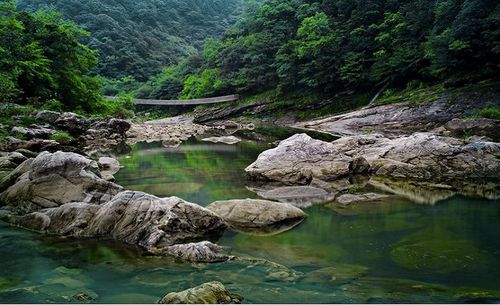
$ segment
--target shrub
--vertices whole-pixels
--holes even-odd
[[[42,105],[41,110],[46,110],[59,112],[63,112],[63,104],[59,100],[53,99],[51,99],[47,101]]]
[[[482,118],[486,118],[491,119],[500,120],[500,108],[496,107],[486,107],[478,112],[476,116]]]
[[[65,144],[63,145],[69,144],[73,141],[75,140],[72,136],[67,133],[63,131],[58,131],[49,138],[61,144]]]

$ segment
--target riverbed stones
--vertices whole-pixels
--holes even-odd
[[[16,225],[33,230],[50,234],[77,237],[88,237],[118,240],[125,243],[139,246],[152,252],[157,252],[165,247],[190,241],[202,240],[211,237],[217,237],[225,230],[226,226],[220,217],[200,206],[185,201],[177,197],[161,198],[141,192],[124,191],[118,194],[110,201],[102,205],[78,202],[67,203],[59,207],[51,208],[21,216],[12,216],[9,221]]]
[[[57,112],[51,111],[41,111],[37,113],[36,116],[37,121],[41,122],[42,123],[51,124],[55,123],[58,118],[59,118],[61,114]]]
[[[267,234],[279,233],[289,229],[296,225],[306,218],[307,215],[301,210],[289,204],[264,200],[248,199],[237,200],[217,201],[210,204],[207,208],[219,216],[233,229],[244,232]]]
[[[329,181],[358,173],[358,166],[353,166],[353,160],[359,160],[362,156],[370,165],[370,175],[403,179],[433,181],[440,181],[454,179],[481,178],[500,179],[500,144],[489,142],[479,142],[468,144],[454,138],[438,136],[430,133],[416,133],[412,135],[391,139],[378,135],[361,135],[341,138],[331,143],[313,139],[306,134],[297,134],[281,142],[278,147],[262,153],[255,162],[244,170],[252,179],[278,181],[286,185],[294,184],[299,185],[308,184],[314,179]]]
[[[164,122],[161,120],[157,121],[153,121],[142,123],[136,123],[132,124],[130,129],[127,133],[128,137],[128,142],[132,144],[134,143],[148,141],[146,142],[161,141],[172,143],[179,143],[188,139],[193,136],[204,134],[208,127],[191,123],[179,124],[172,124],[168,122]]]
[[[163,254],[168,254],[176,258],[186,261],[196,263],[210,263],[223,262],[228,260],[232,257],[229,254],[229,249],[215,244],[206,240],[201,242],[195,243],[181,244],[170,246],[165,247],[159,251]]]
[[[30,170],[26,171],[26,163],[23,169],[17,172],[25,172],[18,177],[16,182],[0,194],[0,201],[3,205],[7,205],[16,212],[25,213],[42,209],[55,207],[72,202],[81,202],[93,204],[101,204],[110,200],[115,195],[123,190],[120,186],[102,179],[96,162],[74,153],[60,152],[53,153],[43,152],[34,159],[29,166]]]
[[[243,299],[243,297],[228,291],[222,283],[218,282],[208,282],[196,287],[179,292],[172,292],[168,294],[159,301],[159,304],[240,304]]]
[[[11,129],[11,133],[16,135],[25,139],[32,139],[36,138],[41,139],[49,139],[52,135],[56,133],[56,130],[55,130],[49,127],[51,126],[45,126],[33,125],[29,127],[14,127]]]
[[[54,122],[55,126],[61,129],[77,135],[84,133],[88,129],[90,122],[83,116],[71,112],[67,112],[60,115],[58,119]]]

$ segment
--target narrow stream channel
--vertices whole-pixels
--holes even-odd
[[[218,243],[233,249],[233,255],[251,258],[244,262],[238,261],[207,265],[196,265],[177,262],[171,259],[145,256],[137,249],[112,242],[52,238],[0,224],[0,260],[6,262],[0,273],[0,303],[76,302],[74,298],[96,303],[153,303],[169,292],[182,290],[213,280],[221,281],[228,289],[245,297],[244,303],[378,303],[403,302],[432,303],[500,300],[500,201],[456,196],[433,205],[418,204],[401,197],[395,197],[383,202],[341,211],[328,204],[305,209],[309,216],[303,223],[287,232],[271,236],[246,235],[228,230]],[[117,183],[128,189],[147,192],[159,196],[176,196],[203,205],[218,200],[259,197],[248,189],[243,169],[273,144],[245,141],[235,145],[217,144],[191,139],[177,148],[165,147],[160,143],[140,143],[134,146],[130,154],[120,159],[123,169],[116,175]]]

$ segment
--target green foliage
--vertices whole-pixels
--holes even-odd
[[[133,108],[134,110],[133,96],[130,94],[120,93],[112,99],[102,100],[97,104],[95,105],[95,109],[94,116],[100,117],[111,116],[118,118],[125,119],[133,117],[134,115]]]
[[[483,109],[480,110],[475,116],[475,117],[492,119],[496,120],[500,120],[500,109],[499,107],[495,107],[491,106],[493,107],[487,107]]]
[[[3,12],[0,16],[0,73],[1,79],[0,99],[5,102],[13,101],[25,103],[32,102],[42,106],[45,101],[56,99],[67,109],[77,109],[83,112],[90,112],[95,111],[94,106],[100,102],[99,84],[95,78],[89,75],[90,70],[96,65],[97,61],[96,53],[80,41],[89,34],[71,22],[61,18],[57,13],[41,11],[33,14],[15,11],[12,6],[6,6],[11,1],[1,0]]]
[[[63,104],[59,101],[55,99],[51,99],[47,101],[42,105],[41,110],[46,110],[59,112],[63,112],[64,111],[63,106]]]
[[[61,144],[65,145],[69,144],[75,140],[71,135],[66,132],[62,131],[59,131],[51,135],[50,139],[55,141]]]
[[[73,20],[93,34],[87,39],[89,46],[99,51],[100,59],[96,72],[105,77],[118,80],[130,75],[140,81],[144,81],[148,78],[160,72],[162,67],[177,64],[182,58],[195,53],[203,47],[204,40],[209,37],[218,37],[223,34],[225,30],[235,23],[242,10],[242,5],[248,0],[170,0],[154,1],[150,0],[138,1],[92,0],[66,0],[62,1],[52,0],[18,0],[20,10],[33,11],[49,8],[58,11],[65,17]]]
[[[179,74],[175,84],[183,83],[182,97],[195,97],[208,96],[220,92],[253,94],[278,88],[281,93],[304,90],[305,94],[313,93],[330,95],[352,91],[370,91],[385,86],[403,89],[410,81],[409,89],[416,89],[422,82],[431,85],[453,79],[455,84],[462,85],[496,77],[500,71],[500,5],[493,1],[477,0],[454,1],[444,0],[411,0],[401,1],[379,0],[357,1],[331,0],[327,1],[311,0],[296,0],[292,1],[266,0],[263,5],[243,14],[244,18],[219,41],[211,40],[207,43],[197,67],[184,74]],[[418,96],[417,103],[427,100],[422,96]],[[180,93],[172,88],[173,93]]]
[[[199,97],[205,97],[217,94],[220,89],[223,85],[223,82],[220,77],[220,73],[219,69],[206,69],[202,71],[201,76],[192,75],[188,77],[185,81],[183,90],[179,96],[183,99],[189,99]]]

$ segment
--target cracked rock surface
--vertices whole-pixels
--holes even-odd
[[[78,237],[87,237],[118,240],[133,245],[137,245],[148,250],[156,251],[161,248],[177,244],[204,239],[220,235],[226,227],[222,219],[210,211],[200,206],[185,201],[177,197],[161,198],[141,192],[126,191],[118,194],[110,201],[101,205],[78,202],[67,203],[61,206],[27,214],[23,216],[11,216],[9,221],[14,224],[32,230],[50,234]]]
[[[43,152],[33,159],[29,165],[21,169],[13,172],[22,173],[17,179],[8,180],[13,185],[2,185],[6,190],[0,196],[0,204],[9,206],[13,210],[19,213],[25,213],[40,210],[46,208],[54,208],[70,202],[80,202],[92,204],[101,204],[106,202],[124,189],[120,186],[102,179],[96,162],[74,153],[60,152],[53,153]]]
[[[239,231],[266,234],[274,234],[285,231],[295,226],[308,216],[300,209],[289,204],[264,200],[248,199],[237,200],[217,201],[210,204],[207,208],[219,216],[232,228]]]
[[[314,179],[326,181],[334,181],[342,177],[358,174],[357,167],[352,164],[359,163],[358,158],[362,157],[369,163],[362,167],[368,169],[371,175],[401,179],[443,181],[458,179],[480,178],[489,179],[500,179],[500,144],[491,142],[477,142],[466,144],[455,138],[438,136],[430,133],[414,133],[414,134],[393,139],[387,138],[381,135],[360,135],[341,138],[331,143],[313,139],[305,134],[297,134],[281,142],[276,148],[263,152],[253,164],[246,168],[246,173],[255,180],[277,181],[287,185],[301,185],[308,184]]]

